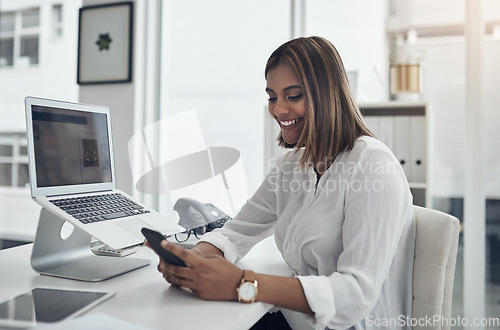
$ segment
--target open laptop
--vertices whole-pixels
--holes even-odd
[[[178,223],[178,217],[173,209],[166,217],[133,200],[131,196],[117,189],[114,162],[110,113],[109,107],[74,103],[30,97],[25,100],[30,185],[32,197],[37,203],[55,215],[82,229],[97,239],[115,249],[141,244],[145,239],[140,230],[144,227],[154,229],[166,235],[174,234],[185,230]]]

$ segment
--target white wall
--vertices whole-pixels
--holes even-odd
[[[394,32],[403,31],[409,29],[420,29],[424,31],[432,29],[441,29],[442,31],[449,30],[458,30],[463,29],[465,22],[465,0],[388,0],[391,7],[393,7],[397,15],[388,19],[388,30]],[[496,24],[500,23],[500,2],[497,0],[483,0],[483,15],[485,24]]]
[[[465,141],[465,49],[464,39],[438,43],[419,40],[418,48],[425,49],[424,76],[425,100],[429,102],[429,110],[432,114],[431,129],[435,134],[430,137],[434,152],[433,157],[434,162],[431,166],[430,180],[433,184],[433,196],[439,196],[454,197],[463,196],[464,191],[465,157],[464,151]]]
[[[484,70],[485,80],[484,85],[485,89],[484,108],[485,106],[484,119],[485,130],[484,135],[485,143],[484,152],[484,161],[487,165],[484,173],[485,193],[487,198],[500,198],[500,132],[498,128],[500,121],[500,63],[498,60],[500,57],[500,39],[491,39],[486,41],[484,50],[485,62]],[[500,19],[500,11],[497,14]]]
[[[376,102],[388,100],[388,52],[386,45],[385,21],[386,17],[386,0],[357,0],[343,1],[317,0],[306,2],[306,34],[323,36],[331,41],[339,52],[347,71],[358,71],[357,102]]]
[[[433,197],[463,197],[465,192],[465,134],[467,127],[465,120],[465,45],[463,36],[454,38],[420,39],[415,47],[425,50],[424,74],[425,84],[425,100],[429,102],[432,115],[431,129],[434,134],[431,138],[434,150],[431,176],[430,180],[433,184]],[[487,37],[484,48],[484,104],[484,147],[485,152],[483,161],[487,164],[484,173],[485,193],[488,198],[500,198],[500,165],[498,161],[500,157],[500,133],[497,126],[500,121],[500,96],[498,92],[500,85],[500,67],[498,60],[500,53],[500,40]]]
[[[241,152],[247,177],[249,195],[253,193],[260,184],[264,175],[264,118],[268,115],[265,109],[267,98],[265,91],[264,69],[267,59],[274,50],[289,38],[289,0],[270,1],[260,0],[243,2],[222,0],[207,1],[191,0],[165,2],[167,15],[164,19],[167,33],[163,38],[166,45],[166,53],[163,58],[163,63],[166,67],[161,91],[164,101],[161,117],[196,108],[207,146],[231,146]]]

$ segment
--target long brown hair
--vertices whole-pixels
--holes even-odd
[[[343,63],[337,50],[330,42],[323,38],[314,36],[306,38],[299,38],[288,41],[273,52],[268,60],[265,70],[266,79],[269,71],[281,64],[289,65],[296,74],[306,99],[307,108],[304,128],[296,145],[289,145],[283,139],[281,133],[278,137],[279,145],[288,148],[296,147],[297,152],[301,147],[305,147],[305,152],[300,162],[303,167],[308,162],[314,163],[315,167],[322,163],[328,167],[342,151],[352,149],[357,138],[364,135],[374,136],[365,124],[352,95]]]

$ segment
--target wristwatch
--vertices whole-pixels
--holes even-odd
[[[257,287],[257,283],[254,272],[250,270],[243,270],[243,277],[241,283],[237,289],[239,302],[248,303],[252,303],[255,301],[258,292]]]

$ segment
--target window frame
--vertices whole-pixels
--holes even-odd
[[[22,185],[19,184],[20,175],[19,166],[24,164],[24,165],[28,166],[28,158],[27,153],[22,155],[21,148],[27,148],[26,133],[24,132],[17,132],[13,133],[4,133],[0,134],[0,144],[10,146],[12,147],[12,155],[8,156],[0,156],[0,164],[11,164],[11,178],[10,185],[0,185],[0,188],[11,188],[24,189],[29,182]]]
[[[63,12],[64,7],[62,3],[54,3],[51,8],[51,35],[52,39],[59,39],[63,38],[64,34],[63,21],[64,23],[64,10]]]
[[[0,66],[0,69],[11,68],[38,67],[40,64],[40,30],[41,32],[40,23],[41,19],[40,14],[41,12],[40,7],[31,7],[13,11],[6,11],[1,13],[14,13],[14,31],[0,31],[0,39],[13,39],[13,56],[12,65],[8,65]],[[21,44],[23,37],[38,37],[38,50],[37,63],[31,64],[32,63],[23,64],[21,53]],[[23,27],[23,13],[30,10],[37,10],[39,15],[38,22],[38,26],[30,27]]]

